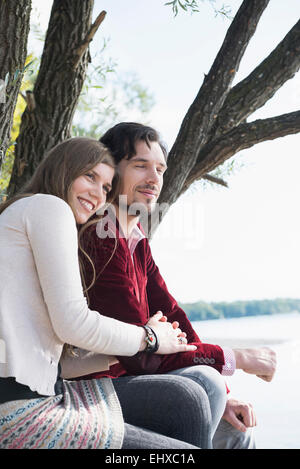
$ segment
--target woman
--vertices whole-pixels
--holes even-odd
[[[79,235],[91,223],[96,222],[95,212],[113,195],[115,185],[113,160],[104,146],[96,140],[85,138],[72,138],[56,146],[40,164],[32,179],[23,192],[0,206],[0,340],[5,343],[5,360],[0,365],[0,448],[128,448],[137,447],[192,448],[196,446],[124,424],[119,402],[110,379],[66,381],[60,377],[60,360],[65,375],[79,376],[87,373],[97,360],[97,368],[108,369],[114,355],[133,355],[148,348],[149,330],[106,317],[89,309],[83,292],[78,257],[78,225],[80,225]],[[184,336],[176,324],[171,325],[163,320],[162,313],[157,313],[147,324],[158,341],[156,354],[164,354],[195,349],[194,347],[180,342],[177,338]],[[138,432],[145,446],[133,446],[132,438]],[[178,422],[176,433],[181,441],[186,435],[177,431],[182,423]],[[165,407],[162,394],[160,398],[162,413]],[[76,348],[80,349],[81,357],[76,357]],[[195,430],[200,422],[194,422]]]

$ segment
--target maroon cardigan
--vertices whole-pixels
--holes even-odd
[[[120,236],[118,225],[116,231],[116,239],[110,238],[101,239],[97,236],[95,224],[86,233],[83,238],[83,247],[93,260],[95,266],[97,277],[95,284],[88,292],[90,309],[98,311],[102,314],[131,324],[140,325],[146,324],[150,316],[160,310],[167,316],[169,322],[178,321],[182,331],[186,332],[188,343],[197,344],[197,351],[182,352],[166,355],[159,355],[161,362],[156,373],[164,373],[181,368],[196,365],[198,357],[208,358],[207,362],[221,373],[224,362],[224,356],[222,348],[217,345],[202,343],[193,328],[185,313],[170,294],[164,281],[152,257],[148,239],[143,239],[139,241],[133,254],[134,263],[133,263],[126,239]],[[95,373],[84,378],[116,377],[128,374],[124,366],[119,363],[111,367],[110,371]],[[92,275],[90,264],[85,262],[87,285],[89,285]]]

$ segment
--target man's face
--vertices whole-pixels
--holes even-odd
[[[135,144],[136,153],[130,160],[123,158],[118,165],[118,170],[121,180],[121,186],[120,195],[127,197],[127,206],[136,203],[143,204],[149,212],[156,202],[161,190],[163,183],[163,175],[167,167],[162,150],[158,142],[150,142],[150,148],[142,139]]]

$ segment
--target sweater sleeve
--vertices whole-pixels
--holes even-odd
[[[61,199],[54,196],[38,194],[30,199],[23,214],[27,235],[30,243],[42,293],[54,331],[61,341],[89,351],[110,355],[123,355],[130,356],[137,353],[143,334],[143,329],[102,315],[95,311],[89,309],[83,293],[79,268],[77,231],[74,215],[68,204]]]

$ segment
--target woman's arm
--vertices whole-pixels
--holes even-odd
[[[133,355],[143,348],[145,333],[142,328],[103,316],[97,312],[89,309],[83,293],[79,268],[77,231],[74,217],[71,209],[67,203],[54,196],[39,194],[30,199],[23,215],[28,238],[30,242],[42,292],[53,328],[56,334],[61,341],[89,351],[110,355]]]

